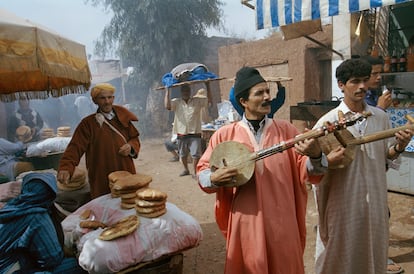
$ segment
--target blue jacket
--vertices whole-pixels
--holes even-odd
[[[286,90],[285,92],[285,87],[280,87],[276,96],[271,102],[271,110],[269,114],[268,115],[269,118],[273,118],[275,112],[284,104],[285,100],[285,96]],[[234,87],[232,87],[229,94],[229,99],[235,109],[242,118],[244,111],[240,104],[238,103],[234,94]]]

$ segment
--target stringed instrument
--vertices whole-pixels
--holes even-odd
[[[237,168],[238,174],[231,183],[227,184],[223,186],[229,187],[240,186],[248,182],[254,173],[255,165],[255,161],[260,160],[293,147],[295,144],[307,139],[318,138],[325,135],[339,130],[355,124],[356,122],[367,118],[371,113],[358,113],[331,123],[326,123],[321,127],[308,131],[288,140],[264,149],[254,152],[249,151],[246,145],[235,141],[228,141],[218,144],[213,151],[210,158],[210,169],[214,172],[216,169],[224,167],[230,167]]]
[[[414,129],[414,118],[406,114],[405,118],[412,123],[406,125],[381,131],[358,137],[354,137],[351,132],[346,129],[336,131],[334,135],[326,136],[319,139],[320,144],[323,152],[328,155],[330,151],[341,145],[346,148],[345,152],[345,156],[341,163],[334,165],[330,165],[329,168],[332,169],[343,168],[349,165],[353,161],[355,154],[355,150],[357,147],[359,145],[368,143],[393,137],[397,132],[402,130],[409,129]]]

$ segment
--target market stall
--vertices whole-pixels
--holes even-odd
[[[190,215],[186,213],[173,204],[167,201],[168,197],[167,193],[151,187],[152,176],[142,174],[129,174],[125,171],[115,171],[108,175],[110,182],[111,194],[101,196],[87,203],[65,218],[62,224],[65,236],[65,246],[77,256],[81,266],[90,273],[126,273],[136,270],[145,269],[143,273],[182,273],[182,252],[198,245],[202,238],[202,231],[198,222]]]
[[[17,16],[4,10],[0,10],[0,43],[3,45],[0,48],[0,100],[5,101],[12,101],[24,95],[28,98],[33,99],[35,98],[44,99],[51,95],[56,97],[71,93],[79,93],[86,92],[90,85],[91,76],[88,65],[84,46],[78,43],[65,38],[51,30]]]

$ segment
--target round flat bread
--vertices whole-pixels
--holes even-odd
[[[70,131],[71,128],[68,126],[60,126],[62,127],[58,127],[57,130],[60,131]]]
[[[150,213],[138,213],[138,215],[146,218],[154,218],[164,215],[167,211],[167,209],[165,208],[161,210],[156,212]]]
[[[133,232],[138,228],[139,224],[139,219],[137,215],[131,215],[122,219],[112,226],[106,229],[100,234],[99,239],[107,241],[111,240],[128,235]]]
[[[166,202],[166,200],[154,201],[148,201],[140,199],[135,199],[135,202],[137,206],[142,207],[156,207],[162,205],[164,205]]]
[[[74,185],[73,183],[63,184],[59,181],[57,181],[57,186],[59,190],[66,191],[72,191],[77,190],[83,188],[86,184],[86,182],[84,182],[81,184],[75,183]]]
[[[157,212],[162,210],[166,208],[165,204],[160,206],[154,207],[143,207],[135,206],[136,211],[139,213],[149,214],[152,213]]]
[[[115,190],[115,193],[119,193],[121,198],[124,199],[133,199],[131,198],[135,199],[137,197],[136,192],[122,193],[116,192]]]
[[[145,188],[147,188],[147,186],[143,186],[145,187],[139,187],[135,189],[121,190],[117,190],[113,188],[113,190],[121,195],[126,194],[132,193],[132,192],[136,193],[136,191],[141,190]]]
[[[148,188],[144,188],[146,189],[139,190],[136,192],[139,199],[150,201],[155,201],[166,200],[167,198],[167,194],[163,192],[156,189]]]
[[[122,171],[117,171],[111,172],[108,176],[108,180],[113,183],[117,180],[126,176],[132,175],[131,174],[131,173],[127,171],[121,170]]]
[[[89,218],[92,213],[91,209],[86,209],[79,215],[80,219],[85,220]]]
[[[93,220],[89,220],[87,221],[81,221],[79,225],[82,228],[87,228],[92,229],[103,228],[107,227],[107,225],[99,221]]]
[[[135,203],[127,203],[121,202],[121,208],[124,209],[131,209],[135,207]]]
[[[117,190],[123,191],[124,190],[136,190],[143,187],[148,185],[152,180],[152,177],[148,175],[142,174],[136,173],[138,174],[132,174],[128,176],[126,176],[115,181],[113,188]]]
[[[121,196],[119,194],[111,191],[111,197],[114,198],[118,198]]]
[[[125,198],[121,196],[121,199],[122,203],[135,204],[136,196],[135,196],[131,198]]]

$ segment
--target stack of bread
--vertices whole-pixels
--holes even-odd
[[[83,188],[86,184],[86,171],[83,169],[76,167],[72,176],[67,184],[62,183],[59,181],[57,181],[57,188],[63,191],[72,191],[77,190]]]
[[[120,197],[120,196],[119,192],[114,190],[113,187],[114,183],[118,180],[127,176],[132,175],[130,172],[122,170],[118,171],[111,172],[108,176],[109,184],[109,187],[111,191],[111,197],[114,198]]]
[[[16,130],[16,136],[18,140],[24,143],[26,143],[32,140],[32,131],[30,127],[23,125],[24,126],[19,126]]]
[[[106,241],[108,241],[116,239],[120,237],[126,236],[134,232],[138,227],[140,223],[139,218],[138,216],[134,214],[135,215],[126,216],[110,227],[109,227],[102,231],[100,235],[99,234],[99,239]]]
[[[143,217],[150,218],[155,218],[160,216],[166,213],[166,204],[167,194],[163,192],[156,189],[150,188],[145,188],[137,191],[137,197],[135,201],[136,204],[135,207],[137,214]]]
[[[43,130],[42,128],[41,137],[43,139],[45,139],[54,137],[54,130],[51,128],[44,128]]]
[[[58,127],[57,130],[57,136],[60,137],[70,137],[71,135],[71,128],[68,126],[61,126],[63,127]]]
[[[135,200],[137,197],[137,190],[147,187],[152,180],[152,177],[148,175],[138,173],[136,174],[132,174],[128,176],[123,177],[115,181],[112,188],[114,193],[121,197],[121,208],[126,209],[130,209],[135,207]]]

